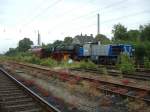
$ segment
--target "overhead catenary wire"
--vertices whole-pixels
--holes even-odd
[[[97,11],[100,11],[100,9],[97,9],[92,11],[77,17],[70,19],[67,20],[67,22],[74,22],[82,18],[91,17],[89,18],[94,17],[95,17],[95,12],[97,15]],[[106,10],[110,8],[118,6],[118,5],[128,1],[129,0],[123,0],[115,2],[114,2],[101,8],[101,10]],[[61,26],[59,25],[65,23],[63,20],[62,22],[58,23],[53,27],[50,29],[54,29],[58,27],[56,26]],[[91,16],[91,14],[92,14],[92,15]]]
[[[66,11],[60,15],[61,17],[67,14],[72,14],[72,11],[74,11],[78,8],[80,8],[80,6],[76,7],[74,7],[67,11]],[[95,0],[89,0],[88,4],[90,4]],[[82,9],[84,8],[83,6]]]
[[[78,22],[78,20],[83,21],[86,19],[95,18],[96,13],[94,13],[88,16],[85,16],[85,17],[74,20],[71,21],[70,19],[70,21],[73,23]],[[109,11],[106,10],[102,11],[102,12],[104,16],[104,12],[107,12],[107,14],[111,12],[113,10]],[[126,8],[127,6],[123,7],[120,7],[116,9],[119,10],[123,8]],[[59,27],[60,24],[62,23],[58,24]],[[57,28],[57,25],[55,25],[56,26]],[[63,23],[65,23],[64,21]],[[101,12],[101,11],[100,10],[100,12]],[[98,13],[99,13],[99,12],[98,11]],[[84,20],[81,20],[82,19]],[[68,21],[67,20],[67,22],[68,22]],[[54,27],[53,26],[53,28],[54,28]]]
[[[112,22],[115,21],[113,22],[120,20],[128,18],[139,15],[147,13],[150,13],[150,10],[143,10],[143,11],[132,13],[131,13],[127,15],[122,16],[112,19],[107,20],[105,21],[101,21],[101,25]],[[84,28],[95,26],[95,28],[97,24],[95,23],[90,24],[85,26],[82,26],[74,28],[72,29],[77,29],[82,27],[86,27]],[[95,16],[96,18],[96,15]]]
[[[119,17],[111,19],[105,21],[101,21],[101,24],[104,24],[109,23],[115,21],[120,20],[124,18],[126,18],[126,16],[131,16],[130,14],[128,15]],[[111,8],[116,7],[118,4],[114,5],[115,3],[114,4],[113,2],[112,7],[110,6],[112,5],[108,5],[108,8]],[[87,25],[90,27],[96,25],[95,23],[93,24]],[[121,1],[116,3],[119,3],[121,4],[122,1],[123,4],[123,0]],[[140,14],[135,14],[135,15],[139,15]],[[60,24],[57,25],[60,26]],[[139,11],[138,13],[140,13]],[[95,15],[96,15],[96,14],[95,13]],[[129,17],[127,17],[127,18],[128,18]],[[73,20],[73,22],[74,22],[74,21]],[[81,26],[80,27],[81,29]],[[53,29],[54,29],[54,28],[53,27]],[[70,28],[69,27],[69,29],[70,29]],[[134,16],[134,15],[133,15],[133,16]]]
[[[39,10],[39,7],[43,6],[48,0],[45,0],[41,2],[32,10],[36,11]],[[27,17],[31,16],[30,15],[30,13],[28,13]],[[27,20],[22,20],[22,19],[19,21],[25,21]],[[26,17],[25,19],[27,19]]]
[[[58,0],[56,1],[52,4],[46,8],[38,14],[31,19],[30,21],[22,25],[22,26],[26,26],[29,25],[36,17],[36,19],[40,16],[46,12],[46,10],[47,10],[55,5],[61,1],[63,0]],[[122,1],[118,1],[108,5],[102,8],[102,9],[114,7],[116,3],[116,5],[118,5],[124,2],[129,1],[127,0],[120,0]],[[80,16],[76,18],[71,19],[70,21],[74,21],[78,19],[83,18],[90,15],[90,14],[95,12],[98,11],[97,9],[92,11],[91,12],[84,15]],[[90,0],[89,0],[90,3],[94,1]],[[71,10],[76,10],[74,8]],[[66,15],[66,13],[63,14]],[[63,15],[62,14],[62,16],[63,16]],[[92,17],[93,17],[93,16],[92,15]],[[58,25],[59,25],[59,24],[58,23]]]
[[[22,25],[22,26],[26,26],[29,25],[36,17],[36,19],[44,14],[45,14],[46,10],[47,10],[50,8],[52,8],[51,5],[50,6],[45,9],[45,10],[41,11],[42,12],[37,15],[33,17],[32,18],[30,21]],[[72,11],[76,10],[77,7],[76,7],[74,8],[73,8],[68,11],[67,11],[60,15],[62,18],[62,16],[68,14],[66,13],[70,13],[71,15]],[[57,5],[58,3],[62,1],[63,0],[56,0],[58,1],[54,2],[53,6]],[[95,0],[89,0],[90,3],[94,1]]]
[[[71,20],[81,19],[79,18],[85,17],[89,15],[94,13],[94,14],[100,11],[101,10],[103,10],[111,8],[123,3],[129,1],[127,0],[120,0],[122,1],[118,1],[111,4],[105,6],[99,9],[94,10],[86,14],[85,14]]]
[[[56,1],[49,5],[43,10],[39,13],[33,17],[32,18],[31,20],[24,24],[23,25],[23,26],[27,26],[29,24],[37,18],[46,12],[51,8],[53,7],[62,1],[63,0],[56,0]]]
[[[43,14],[50,8],[57,4],[61,1],[63,0],[58,0],[56,1],[52,4],[50,5],[38,14],[35,16],[28,22],[24,24],[23,23],[23,27],[27,26],[28,25],[36,18],[36,19]],[[118,5],[128,1],[129,0],[119,0],[121,1],[114,2],[101,8],[102,9],[107,9],[118,6]],[[89,17],[89,16],[92,17],[96,16],[94,15],[91,16],[91,13],[93,13],[99,11],[99,9],[97,10],[98,9],[91,11],[91,12],[84,15],[80,16],[74,18],[69,20],[70,21],[76,22],[74,21],[78,20],[82,18]],[[61,23],[57,23],[59,24],[55,25],[56,26],[51,28],[53,29],[61,24]],[[88,1],[91,2],[92,2],[92,0]],[[61,22],[63,23],[65,22]]]
[[[124,19],[135,16],[140,15],[146,13],[150,13],[150,10],[144,10],[142,11],[133,13],[119,17],[113,19],[107,20],[102,22],[102,24],[110,22],[116,20]]]

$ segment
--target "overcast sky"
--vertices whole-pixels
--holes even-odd
[[[149,23],[150,23],[150,0],[0,0],[0,53],[7,51],[11,47],[17,47],[18,41],[26,37],[30,38],[37,45],[37,30],[39,30],[41,35],[41,39],[43,43],[51,43],[55,40],[60,39],[58,40],[63,40],[67,36],[73,37],[80,34],[86,34],[91,35],[89,34],[97,35],[97,13],[100,13],[100,32],[110,38],[112,37],[111,31],[114,24],[120,23],[124,25],[129,29],[138,29],[139,25],[143,25]]]

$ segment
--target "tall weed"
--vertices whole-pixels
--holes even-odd
[[[135,69],[133,60],[126,54],[122,53],[119,58],[118,61],[117,66],[121,71],[123,73],[131,74],[135,72]]]

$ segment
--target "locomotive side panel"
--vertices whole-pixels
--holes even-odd
[[[91,56],[92,49],[91,48],[91,44],[87,44],[83,45],[83,56],[87,57]]]

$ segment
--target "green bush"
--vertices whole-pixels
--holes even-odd
[[[104,75],[108,75],[108,72],[106,67],[103,67],[98,70]]]
[[[32,56],[25,56],[21,58],[21,61],[26,62],[31,62],[32,58]]]
[[[85,69],[97,69],[97,65],[92,62],[93,61],[87,60],[89,61],[82,61],[79,63],[79,67]]]
[[[146,68],[150,68],[150,60],[146,57],[144,57],[144,67]]]
[[[135,72],[135,69],[133,60],[126,54],[121,54],[118,61],[117,66],[121,71],[123,73],[125,73],[130,74]]]
[[[10,60],[22,62],[33,62],[31,61],[35,59],[32,58],[36,58],[30,53],[26,52],[19,52],[17,53],[13,56],[6,56],[5,54],[5,59]]]
[[[145,55],[146,57],[146,50],[144,44],[145,43],[136,43],[135,47],[134,45],[135,49],[135,55],[136,63],[139,65],[143,64],[144,58]]]
[[[40,63],[40,65],[51,67],[57,66],[58,63],[56,63],[58,62],[50,58],[47,59],[42,59]]]
[[[73,63],[68,63],[68,61],[61,61],[59,64],[59,66],[65,68],[69,68],[74,67],[75,63],[74,65],[74,61]]]
[[[31,56],[31,57],[26,58],[29,63],[36,64],[40,64],[41,63],[41,59],[35,56]]]
[[[146,42],[144,42],[145,50],[146,54],[145,58],[146,56],[149,60],[150,58],[150,42],[148,41]]]

